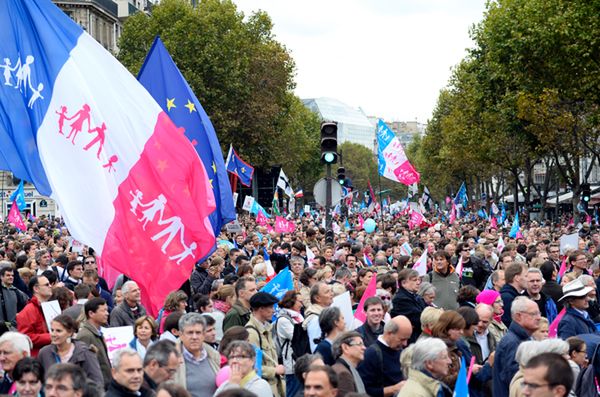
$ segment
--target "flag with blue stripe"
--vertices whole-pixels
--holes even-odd
[[[459,371],[454,390],[453,397],[469,397],[469,391],[468,387],[467,374],[466,363],[464,357],[461,357],[461,362]]]
[[[140,82],[169,116],[176,126],[184,129],[184,133],[195,149],[204,165],[216,200],[216,209],[209,217],[215,236],[219,235],[222,225],[235,220],[235,210],[230,186],[221,149],[216,132],[207,114],[162,42],[157,35],[137,78]]]
[[[509,237],[514,238],[516,238],[520,228],[519,220],[519,216],[517,212],[515,215],[515,216],[511,229],[509,233]]]
[[[291,272],[288,266],[282,270],[272,279],[268,283],[262,287],[260,291],[268,293],[281,300],[287,291],[294,289],[293,280]]]
[[[467,194],[465,183],[463,182],[460,187],[454,199],[454,203],[458,205],[458,204],[462,204],[464,208],[466,208],[468,203],[468,199]]]

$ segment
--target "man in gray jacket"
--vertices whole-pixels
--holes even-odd
[[[124,298],[122,303],[114,308],[110,315],[110,327],[129,326],[133,326],[136,320],[146,314],[146,309],[141,304],[141,291],[136,282],[131,280],[124,283],[121,289]]]

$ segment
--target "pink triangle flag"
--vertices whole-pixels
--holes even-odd
[[[354,317],[364,323],[366,322],[366,314],[364,308],[364,304],[367,299],[376,295],[376,289],[377,277],[372,277],[366,289],[363,294],[356,311],[354,314]]]
[[[548,334],[549,338],[555,338],[557,337],[557,333],[558,325],[564,316],[566,312],[566,308],[563,308],[552,323],[549,326],[548,330]]]
[[[566,260],[567,262],[567,257],[565,256],[562,261],[561,266],[559,270],[558,277],[558,282],[562,278],[565,273],[567,269]]]
[[[8,215],[8,221],[21,231],[26,231],[27,227],[24,222],[15,199],[12,204],[11,208]]]

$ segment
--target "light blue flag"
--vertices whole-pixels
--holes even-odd
[[[464,208],[466,208],[468,203],[468,199],[467,194],[465,183],[463,182],[460,187],[454,199],[454,203],[458,205],[458,204],[462,204]]]
[[[280,271],[274,278],[261,288],[260,292],[265,292],[270,294],[277,298],[277,300],[281,300],[287,291],[294,289],[293,280],[291,272],[288,266],[286,268]]]
[[[514,238],[516,238],[520,228],[519,220],[519,216],[518,213],[516,213],[511,229],[509,233],[509,237]]]
[[[454,390],[453,397],[469,397],[469,392],[467,378],[467,370],[465,361],[464,357],[461,357],[461,363],[459,371]]]
[[[261,205],[255,200],[250,210],[250,213],[257,215],[259,211],[263,213],[267,218],[271,218],[271,217]]]
[[[26,208],[25,195],[24,193],[23,180],[21,180],[18,187],[11,195],[9,199],[12,203],[12,201],[16,201],[16,203],[20,211],[24,211]]]

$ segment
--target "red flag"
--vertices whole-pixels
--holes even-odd
[[[362,296],[355,313],[354,312],[354,317],[364,323],[366,322],[366,314],[364,310],[364,304],[367,299],[376,295],[376,288],[377,278],[374,274]]]
[[[562,261],[561,266],[559,270],[558,276],[558,280],[556,281],[560,281],[567,269],[566,260],[567,262],[567,257],[565,256]]]
[[[371,200],[375,203],[377,203],[376,197],[372,187],[370,183],[370,181],[368,181],[368,185],[370,193]]]
[[[17,205],[16,200],[13,200],[13,202],[10,210],[8,216],[8,221],[21,231],[26,231],[27,227],[23,220],[23,219]]]
[[[364,220],[361,214],[358,214],[358,229],[364,229]]]

